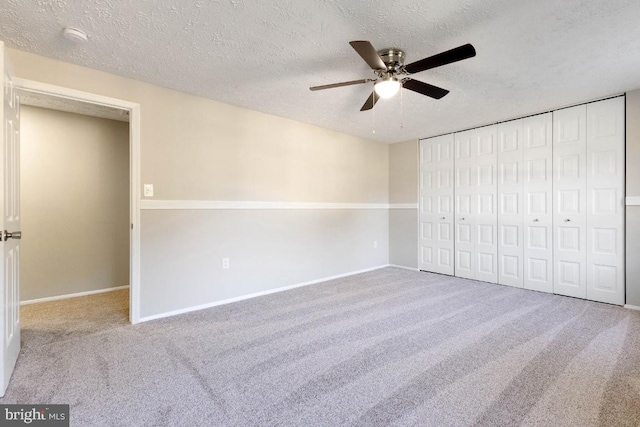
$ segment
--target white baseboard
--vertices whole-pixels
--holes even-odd
[[[255,293],[218,301],[208,303],[172,311],[144,317],[138,320],[144,322],[173,316],[201,310],[240,301],[266,295],[272,294],[319,283],[372,271],[388,267],[390,266],[387,264],[370,268],[351,272],[314,280]]]
[[[640,311],[640,306],[628,305],[623,305],[625,306],[623,307],[628,309]]]
[[[409,267],[400,265],[390,264],[387,266],[413,271],[421,271],[417,268]]]
[[[97,290],[76,293],[57,296],[21,301],[20,306],[27,305],[38,303],[54,301],[73,298],[103,293],[115,291],[119,290],[128,289],[129,287],[128,285],[116,287]]]
[[[391,209],[418,209],[418,204],[416,203],[391,203],[388,205],[390,210]]]
[[[253,201],[228,201],[206,200],[175,200],[141,199],[141,209],[146,210],[255,210],[266,210],[275,209],[279,210],[300,209],[307,210],[322,209],[389,209],[389,203],[328,203],[306,202],[275,202]]]
[[[228,201],[206,200],[174,200],[142,199],[140,203],[143,210],[267,210],[271,209],[284,210],[295,209],[314,210],[318,209],[322,210],[327,209],[333,210],[338,209],[418,209],[418,203],[329,203],[307,202],[275,202],[253,201]]]

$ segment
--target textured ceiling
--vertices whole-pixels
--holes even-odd
[[[55,110],[107,119],[125,122],[129,122],[129,112],[125,110],[76,100],[68,99],[41,93],[22,90],[20,93],[20,104],[25,105],[51,109]]]
[[[394,142],[449,132],[564,106],[640,88],[640,0],[547,0],[529,1],[499,0],[306,0],[128,0],[3,0],[0,5],[0,38],[11,47],[257,110],[384,142]],[[376,48],[397,47],[406,50],[407,63],[470,42],[479,52],[475,58],[417,74],[413,77],[452,91],[439,102],[406,90],[393,99],[380,101],[372,112],[359,112],[372,87],[365,84],[311,93],[308,86],[372,77],[372,72],[349,45],[348,40],[370,40]],[[61,33],[63,26],[75,26],[88,32],[90,43],[79,45],[65,40]]]

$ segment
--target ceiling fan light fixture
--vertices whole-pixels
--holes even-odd
[[[374,85],[374,89],[376,93],[380,98],[385,99],[390,98],[397,94],[400,89],[401,85],[400,81],[396,77],[388,76],[377,81]]]

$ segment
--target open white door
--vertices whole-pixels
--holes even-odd
[[[20,206],[19,179],[20,175],[19,100],[8,71],[8,63],[5,55],[4,44],[0,41],[0,67],[3,71],[3,82],[2,99],[0,103],[2,122],[0,126],[0,133],[2,140],[2,150],[0,150],[0,193],[1,219],[0,230],[2,234],[2,251],[3,261],[0,265],[0,280],[2,291],[2,299],[0,317],[0,354],[3,368],[0,372],[1,395],[4,396],[20,351],[20,323],[19,319],[20,301],[19,283],[20,263]]]

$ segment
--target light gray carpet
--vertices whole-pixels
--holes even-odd
[[[23,308],[23,349],[6,397],[0,403],[70,403],[72,426],[468,426],[640,426],[640,313],[613,306],[437,275],[390,268],[140,325],[127,326],[126,291]]]

